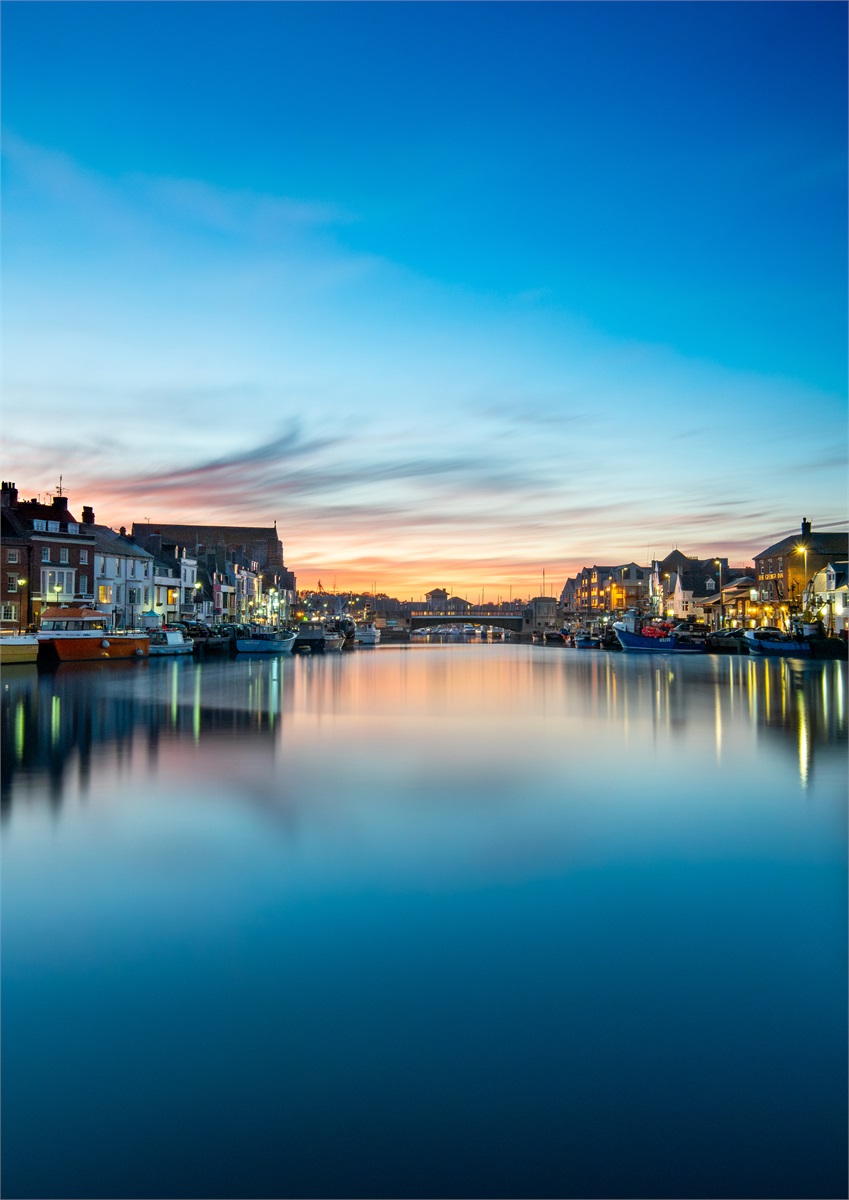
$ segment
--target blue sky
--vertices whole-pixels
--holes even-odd
[[[846,5],[825,3],[299,4],[275,3],[27,4],[3,5],[4,474],[32,493],[53,488],[60,472],[73,499],[115,525],[145,518],[279,521],[288,561],[304,584],[334,573],[340,587],[383,584],[401,596],[451,584],[459,592],[561,579],[583,563],[639,560],[672,547],[743,561],[809,516],[817,526],[846,527],[846,423]]]

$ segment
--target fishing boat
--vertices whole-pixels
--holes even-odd
[[[585,629],[580,629],[575,632],[574,637],[575,647],[579,649],[598,649],[600,645],[600,636]]]
[[[375,646],[380,642],[381,632],[374,622],[370,622],[357,625],[354,636],[356,644],[364,646]],[[429,630],[417,631],[427,633]]]
[[[800,657],[807,658],[811,656],[811,643],[803,638],[785,633],[777,628],[769,627],[760,627],[745,632],[744,640],[750,654],[755,656],[778,657]]]
[[[97,610],[78,607],[54,607],[43,610],[39,631],[36,635],[39,646],[38,662],[46,665],[68,661],[94,661],[147,658],[149,653],[149,634],[133,632],[110,632],[105,615]]]
[[[7,665],[18,663],[35,663],[37,659],[39,646],[38,640],[35,635],[16,635],[12,634],[0,636],[0,664]]]
[[[186,637],[181,629],[162,628],[149,631],[149,656],[154,657],[184,655],[192,655],[194,646],[191,639]]]
[[[707,627],[688,623],[673,624],[656,618],[648,618],[636,613],[628,613],[622,620],[612,623],[622,650],[631,652],[668,653],[705,653],[707,649],[707,640],[709,633]]]

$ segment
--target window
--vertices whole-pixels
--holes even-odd
[[[100,585],[98,589],[98,603],[112,603],[112,587],[109,585]]]
[[[782,572],[783,568],[783,558],[779,558],[778,561],[777,571]]]
[[[2,621],[16,621],[18,617],[18,608],[17,604],[9,603],[4,603],[2,606]]]
[[[18,590],[18,577],[17,573],[11,573],[7,575],[7,591],[10,593],[16,593]]]
[[[16,564],[19,560],[19,553],[17,549],[9,549],[7,552],[7,562],[11,564]]]
[[[88,578],[87,574],[79,574],[79,586],[78,590],[81,595],[87,595],[89,590],[88,583]]]
[[[130,570],[129,572],[131,576],[136,576],[136,560],[134,559],[130,561]]]
[[[106,560],[105,556],[101,556],[100,561],[100,575],[106,575]]]
[[[66,599],[73,594],[74,572],[70,570],[42,570],[41,575],[41,593],[45,602],[55,602],[60,599]]]
[[[80,564],[88,564],[89,560],[88,553],[88,549],[80,549],[79,558]]]
[[[141,593],[139,588],[131,587],[128,590],[128,604],[133,605],[139,605]]]
[[[60,532],[60,523],[57,521],[47,521],[47,529],[49,532],[56,533]]]
[[[121,560],[115,557],[114,564],[114,573],[116,577],[120,576],[121,572]]]
[[[68,548],[64,547],[60,547],[59,555],[59,559],[60,563],[64,564],[68,564],[69,560],[69,552]]]
[[[42,546],[42,562],[47,562],[48,564],[51,560],[51,551],[49,546]]]
[[[47,527],[46,520],[36,519],[33,522],[33,526],[34,530],[39,531],[46,531]]]
[[[67,526],[67,530],[69,534],[73,534],[75,535],[79,533],[79,525],[74,522],[69,522]]]
[[[711,591],[715,590],[716,584],[713,579],[710,578],[706,580],[706,590]]]
[[[114,590],[114,603],[119,606],[122,602],[121,590],[120,586],[116,586]]]
[[[768,573],[772,574],[773,568],[773,561],[774,560],[770,559],[767,565],[768,569]]]

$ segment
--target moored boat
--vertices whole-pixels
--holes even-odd
[[[236,654],[278,654],[291,652],[296,642],[296,633],[286,630],[263,630],[256,629],[248,631],[244,637],[237,633],[234,642]]]
[[[755,656],[782,657],[800,657],[807,658],[811,656],[810,643],[803,638],[799,638],[772,627],[762,627],[745,631],[744,640],[750,654]]]
[[[16,663],[35,663],[37,659],[39,646],[38,640],[35,635],[13,635],[0,636],[0,664],[9,665]]]
[[[295,651],[323,652],[337,650],[341,650],[345,640],[344,635],[329,628],[326,623],[320,621],[300,622],[295,631],[296,636],[293,645]]]
[[[193,644],[191,639],[187,638],[181,629],[160,628],[149,631],[149,655],[153,657],[183,655],[190,655],[193,651]]]
[[[105,615],[94,609],[70,607],[44,609],[39,630],[36,636],[39,644],[38,661],[45,664],[69,661],[95,661],[142,658],[149,655],[149,633],[109,631]]]
[[[675,626],[669,622],[644,618],[637,614],[627,614],[621,621],[614,622],[613,626],[623,651],[658,653],[705,653],[707,649],[707,628],[686,623]]]
[[[364,646],[375,646],[380,642],[381,632],[374,622],[368,622],[357,625],[354,637],[357,644]],[[433,631],[427,630],[415,632],[421,632],[428,633]]]

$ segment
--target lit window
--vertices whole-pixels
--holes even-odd
[[[58,533],[60,530],[60,525],[58,521],[47,521],[47,529],[49,532]]]
[[[98,588],[98,603],[111,603],[112,599],[112,589],[111,585],[100,585]]]

